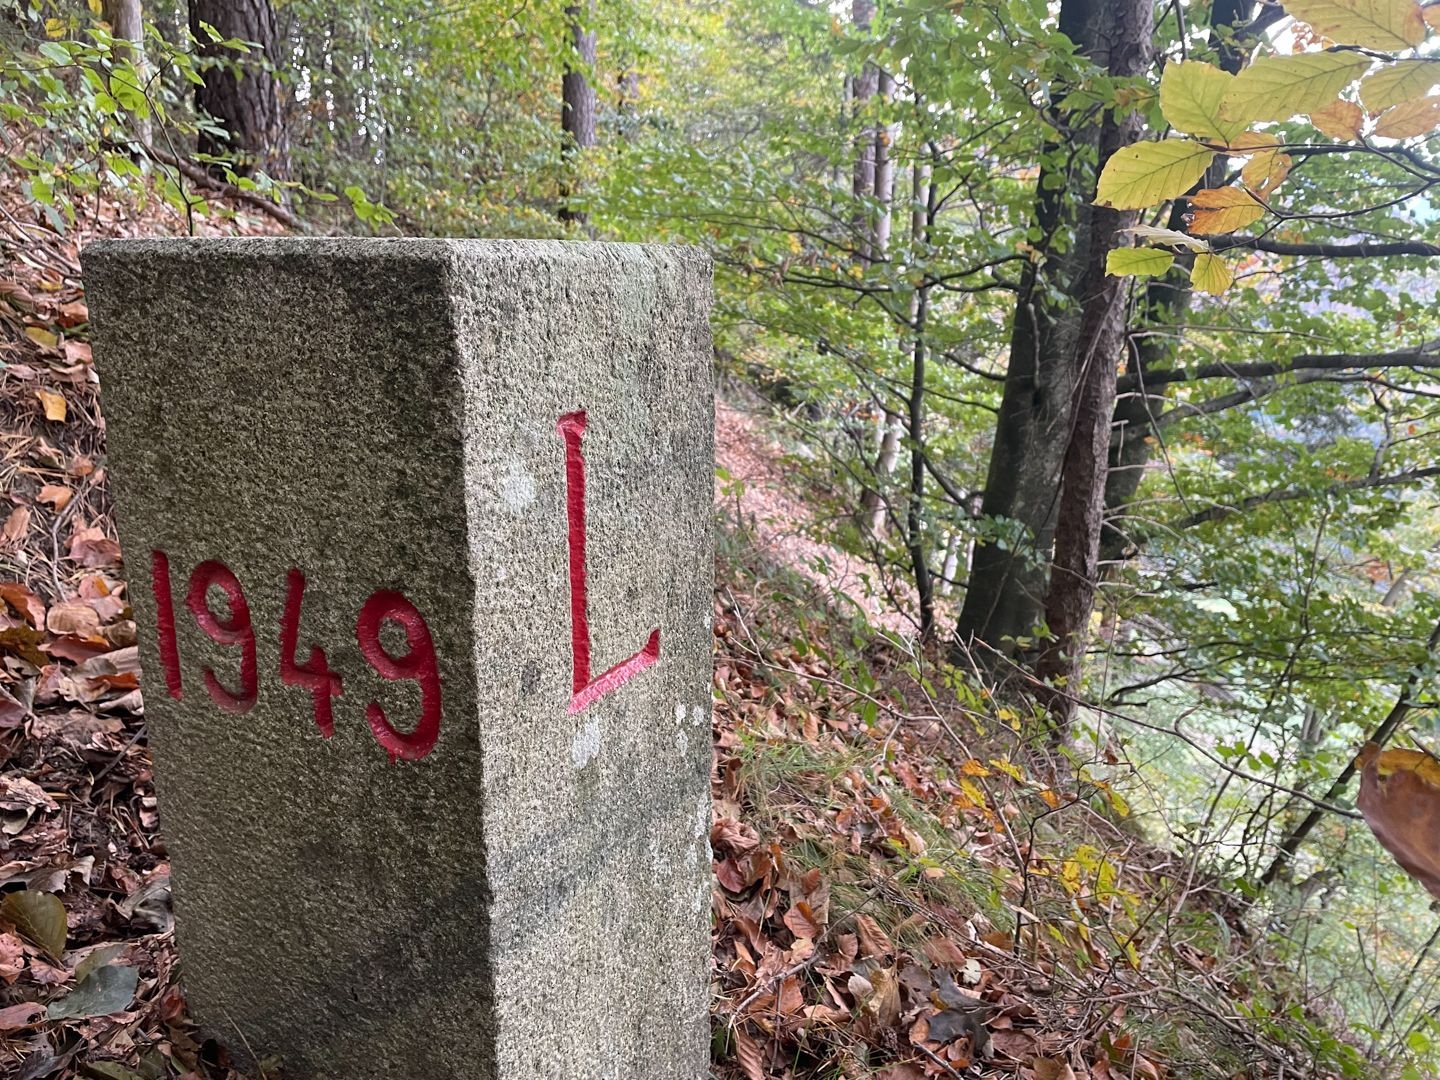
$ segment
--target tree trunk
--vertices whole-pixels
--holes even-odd
[[[578,183],[579,159],[582,152],[596,144],[596,95],[590,80],[597,54],[596,33],[581,22],[581,6],[573,4],[564,9],[569,28],[570,48],[562,78],[562,102],[561,123],[564,139],[562,151],[563,171],[559,217],[563,221],[585,224],[586,215],[571,205]]]
[[[978,659],[997,667],[996,658],[1032,654],[1031,639],[1046,610],[1047,574],[1061,499],[1061,470],[1072,441],[1088,446],[1095,436],[1093,419],[1074,435],[1076,394],[1091,412],[1105,406],[1105,370],[1113,387],[1115,356],[1114,289],[1105,283],[1104,260],[1124,219],[1117,213],[1092,205],[1099,166],[1136,129],[1134,120],[1125,121],[1124,131],[1107,109],[1102,120],[1078,126],[1076,114],[1059,114],[1053,120],[1063,136],[1047,146],[1037,188],[1036,217],[1044,259],[1026,264],[1012,325],[1010,354],[981,514],[999,520],[1008,533],[1003,542],[987,538],[974,546],[965,600],[957,626],[957,651],[980,644]],[[1063,0],[1059,27],[1086,56],[1113,75],[1130,76],[1147,72],[1153,61],[1153,18],[1150,5],[1139,0]],[[1083,569],[1088,542],[1082,540],[1066,557]],[[1089,505],[1092,496],[1076,490],[1071,517]],[[1056,237],[1073,239],[1057,253],[1048,250]]]
[[[143,17],[140,0],[104,0],[102,7],[102,18],[109,26],[112,37],[117,40],[112,52],[116,59],[129,59],[142,83],[137,89],[147,92],[150,75],[145,53]],[[148,118],[136,118],[134,122],[136,138],[143,144],[149,144],[151,136],[151,125]]]
[[[858,135],[852,186],[852,191],[856,200],[868,199],[874,195],[876,171],[876,136],[874,128],[866,128]],[[852,102],[855,115],[862,115],[879,88],[879,69],[872,63],[866,60],[861,71],[852,81]],[[873,239],[870,218],[863,206],[857,205],[852,222],[855,247],[859,259],[862,263],[871,260]],[[876,0],[852,0],[852,22],[856,30],[863,33],[870,30],[876,7]]]
[[[197,40],[200,56],[219,60],[202,70],[203,85],[196,88],[196,106],[216,119],[229,135],[228,140],[217,139],[202,131],[197,138],[197,149],[200,154],[235,158],[234,172],[245,177],[261,171],[278,180],[289,175],[289,151],[277,71],[282,61],[274,11],[270,0],[189,0],[190,30]],[[222,48],[200,27],[202,22],[214,27],[222,39],[235,38],[259,44],[261,51],[245,54]]]
[[[911,467],[906,523],[907,546],[911,559],[912,571],[920,612],[920,636],[928,640],[934,632],[934,586],[928,560],[930,555],[925,541],[924,496],[925,487],[924,400],[926,381],[926,342],[925,333],[929,302],[929,286],[921,285],[916,291],[911,305],[913,330],[911,391],[908,402],[908,429],[911,451]],[[923,217],[911,217],[916,241],[928,240],[936,215],[935,185],[930,182],[929,170],[917,166],[913,173],[914,196],[917,203],[923,202],[925,209]]]

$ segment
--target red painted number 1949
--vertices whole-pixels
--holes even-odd
[[[370,595],[358,612],[355,633],[363,657],[383,679],[416,681],[420,691],[420,718],[408,733],[393,726],[379,702],[369,702],[365,711],[371,734],[392,759],[418,760],[431,752],[439,736],[442,698],[438,659],[428,625],[419,610],[397,590],[381,589]],[[576,714],[658,662],[661,631],[654,629],[641,650],[592,679],[587,597],[585,502],[585,463],[580,445],[587,426],[584,411],[562,415],[556,427],[565,444],[567,537],[571,599],[572,692],[568,712]],[[243,587],[235,574],[220,561],[211,559],[193,567],[183,601],[201,630],[215,643],[239,649],[238,683],[233,690],[209,667],[202,672],[206,692],[218,708],[240,716],[250,711],[258,701],[259,679],[255,631]],[[279,635],[281,683],[311,692],[316,726],[325,739],[334,735],[333,698],[343,694],[343,678],[329,668],[324,650],[314,645],[304,663],[298,663],[299,633],[306,581],[300,568],[289,569]],[[163,550],[153,551],[151,568],[160,659],[167,690],[172,699],[182,699],[183,689],[169,558]],[[386,622],[398,624],[404,631],[408,648],[401,656],[388,652],[381,643],[380,632]],[[210,606],[212,588],[224,594],[228,611],[221,615]]]

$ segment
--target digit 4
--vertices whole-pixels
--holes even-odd
[[[287,589],[280,636],[280,675],[283,684],[309,689],[313,696],[315,721],[323,737],[330,738],[334,730],[332,698],[343,693],[343,678],[329,670],[324,649],[312,646],[307,663],[301,666],[295,662],[305,582],[304,574],[298,568],[290,568],[287,577]]]

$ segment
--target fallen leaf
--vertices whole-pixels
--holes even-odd
[[[45,624],[45,606],[38,596],[20,583],[0,583],[0,598],[27,621],[31,626],[38,629]]]
[[[73,489],[63,485],[46,485],[41,487],[36,500],[49,505],[58,512],[64,509],[70,502],[74,494]]]
[[[39,326],[25,326],[25,336],[44,349],[55,349],[59,343],[59,336],[54,332]]]
[[[47,390],[39,389],[34,392],[42,405],[44,413],[46,419],[52,421],[64,421],[67,413],[66,399],[61,395]]]
[[[27,535],[31,513],[29,508],[25,506],[16,506],[8,516],[3,527],[3,534],[6,540],[15,543],[19,543]]]
[[[23,1002],[0,1010],[0,1032],[7,1032],[31,1026],[37,1019],[45,1014],[45,1007],[37,1002]]]
[[[743,1027],[736,1027],[735,1032],[735,1053],[736,1059],[748,1080],[765,1080],[765,1073],[763,1061],[763,1055],[759,1046]]]
[[[1035,1080],[1076,1080],[1075,1073],[1069,1064],[1057,1059],[1037,1057],[1032,1064]]]
[[[95,969],[80,981],[71,993],[51,1003],[46,1010],[47,1019],[80,1018],[108,1015],[126,1010],[133,999],[138,982],[138,969],[128,965],[112,964]]]
[[[7,895],[0,905],[0,916],[13,924],[21,935],[58,960],[64,950],[67,930],[65,909],[60,900],[49,893],[26,890]]]
[[[46,627],[52,633],[59,635],[73,635],[84,638],[98,637],[100,633],[101,621],[96,611],[88,604],[82,601],[65,601],[50,608],[46,618]]]
[[[69,557],[84,566],[95,569],[113,565],[119,561],[120,551],[118,544],[107,536],[101,529],[91,526],[78,529],[72,534],[69,544]]]

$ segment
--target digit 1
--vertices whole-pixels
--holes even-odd
[[[399,593],[391,590],[379,590],[362,605],[357,621],[356,636],[365,659],[385,680],[415,680],[421,688],[421,717],[412,732],[399,732],[390,724],[381,705],[372,701],[367,707],[367,718],[375,739],[389,754],[391,759],[419,760],[431,752],[438,738],[441,715],[441,690],[436,653],[428,627],[418,609]],[[380,630],[385,621],[397,622],[404,628],[409,652],[397,657],[386,652],[380,640]]]
[[[171,697],[177,700],[182,700],[182,681],[176,631],[171,577],[167,553],[155,548],[152,552],[152,588],[156,604],[156,621],[158,645],[167,691]]]
[[[334,725],[331,698],[343,693],[341,677],[329,670],[325,652],[318,646],[312,647],[306,665],[295,664],[305,581],[303,573],[298,568],[290,568],[287,577],[287,589],[280,634],[280,675],[283,684],[309,689],[313,696],[315,721],[323,737],[328,739],[333,735]]]
[[[186,603],[202,631],[218,644],[241,646],[240,690],[233,693],[221,684],[211,669],[204,669],[204,681],[208,694],[222,710],[239,715],[247,712],[255,705],[258,695],[258,673],[255,637],[246,599],[239,580],[229,568],[217,560],[208,560],[196,566],[191,575]],[[226,595],[231,610],[224,621],[208,607],[208,591],[212,585],[220,588]]]

